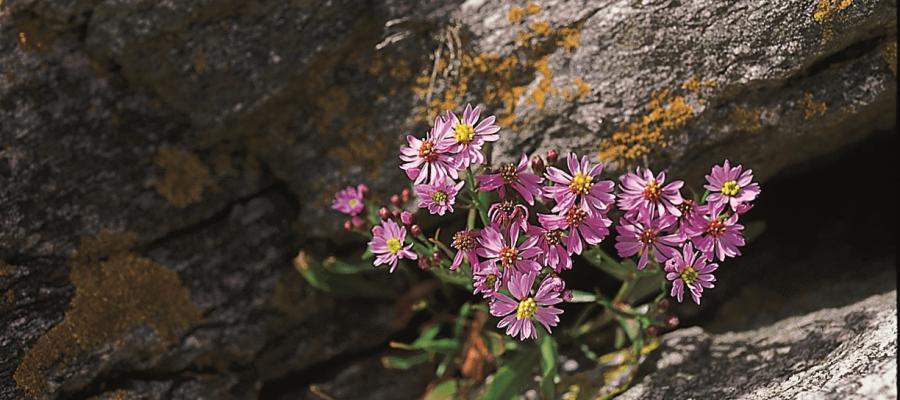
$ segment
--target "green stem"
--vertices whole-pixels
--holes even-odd
[[[475,221],[477,210],[474,206],[473,208],[470,208],[468,213],[467,220],[467,229],[471,230],[474,229],[475,225]]]
[[[474,173],[469,166],[466,171],[466,185],[471,197],[471,201],[478,213],[483,225],[488,227],[489,223],[489,219],[487,213],[487,205],[482,203],[480,200],[475,181]],[[469,225],[469,229],[475,228],[473,218],[470,213],[470,221],[473,221]]]

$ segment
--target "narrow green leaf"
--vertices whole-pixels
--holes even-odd
[[[437,268],[433,268],[429,270],[435,276],[445,282],[465,288],[472,291],[472,281],[471,277],[464,274],[458,270],[456,271],[450,271],[449,269]]]
[[[381,358],[381,363],[385,368],[394,369],[399,369],[403,370],[411,368],[429,361],[429,354],[422,352],[406,356],[385,356]]]
[[[460,387],[468,383],[468,380],[461,380],[451,379],[442,382],[434,386],[424,395],[423,400],[449,400],[457,398],[457,393]]]
[[[538,360],[538,352],[531,348],[524,351],[520,351],[508,362],[498,369],[489,385],[481,398],[488,400],[506,400],[511,399],[522,393],[532,376],[532,369]]]
[[[320,263],[308,256],[306,256],[301,263],[296,264],[296,269],[306,280],[310,285],[320,290],[332,293],[337,296],[368,298],[375,298],[390,299],[396,297],[396,293],[389,288],[375,281],[371,281],[360,275],[352,274],[337,274],[327,269]]]
[[[617,262],[600,248],[595,246],[588,249],[582,253],[582,257],[591,265],[609,274],[619,280],[624,281],[630,279],[634,269],[627,268],[624,264]]]
[[[555,340],[549,333],[542,331],[540,335],[539,340],[541,375],[541,381],[540,386],[542,395],[544,399],[555,399],[555,381],[558,377],[557,366],[557,348]]]
[[[593,294],[585,291],[572,290],[572,299],[567,302],[572,303],[593,303],[597,301],[597,297]]]

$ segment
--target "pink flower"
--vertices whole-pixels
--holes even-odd
[[[433,127],[422,141],[410,135],[407,136],[408,145],[401,147],[400,159],[404,162],[401,167],[415,184],[444,182],[447,178],[458,179],[458,174],[454,160],[450,153],[452,142],[447,136],[451,125],[440,117],[436,117]]]
[[[415,187],[416,193],[419,200],[419,207],[428,209],[429,213],[443,216],[447,212],[454,213],[453,207],[457,195],[459,191],[465,183],[461,182],[453,185],[452,181],[445,181],[433,184],[422,184]]]
[[[530,205],[534,205],[534,198],[540,196],[541,192],[540,184],[544,179],[528,171],[528,157],[523,153],[518,164],[505,164],[500,168],[498,173],[483,175],[477,177],[480,191],[488,191],[497,190],[501,198],[505,198],[507,187],[510,187],[520,194],[525,201]]]
[[[510,233],[508,239],[498,230],[496,226],[492,225],[482,229],[478,242],[481,246],[476,249],[476,254],[490,261],[500,261],[506,275],[510,269],[514,268],[523,273],[540,271],[542,266],[532,259],[540,255],[541,251],[536,245],[538,237],[529,237],[522,243],[517,245],[518,237],[518,232],[514,231]]]
[[[454,234],[451,245],[453,248],[457,249],[457,253],[455,255],[450,267],[450,270],[457,270],[465,258],[468,261],[473,270],[477,270],[479,267],[478,259],[475,251],[477,246],[476,240],[479,234],[477,231],[471,230],[463,230]]]
[[[456,167],[461,170],[476,164],[482,164],[486,161],[482,149],[484,143],[498,141],[500,126],[494,125],[495,117],[491,115],[478,123],[481,107],[472,108],[471,104],[467,104],[463,113],[463,118],[459,119],[454,113],[447,111],[447,119],[450,123],[452,134],[448,135],[453,139],[453,144],[450,149],[456,161]]]
[[[708,183],[704,187],[711,192],[707,198],[708,204],[729,205],[733,211],[738,211],[739,206],[746,204],[752,201],[759,195],[761,190],[758,183],[752,183],[753,176],[751,168],[742,172],[742,165],[731,167],[727,158],[722,166],[713,166],[711,173],[705,177]]]
[[[606,211],[610,205],[614,203],[615,198],[611,193],[616,185],[610,180],[596,181],[596,176],[602,172],[603,164],[591,166],[586,156],[582,156],[580,164],[575,153],[570,153],[567,158],[567,164],[570,174],[552,166],[547,168],[546,177],[555,184],[544,188],[545,196],[554,199],[557,203],[552,212],[559,212],[575,206],[576,200],[581,200],[580,206],[589,213],[602,212]]]
[[[568,270],[572,268],[572,261],[569,252],[564,246],[564,242],[566,238],[563,231],[559,229],[549,229],[537,226],[529,226],[527,231],[529,236],[540,238],[536,245],[542,250],[543,256],[538,258],[538,261],[548,266],[558,273],[564,270]]]
[[[490,298],[499,290],[502,282],[502,277],[501,273],[497,267],[495,261],[489,261],[481,264],[473,273],[474,287],[474,294],[482,293],[484,298]]]
[[[488,216],[491,222],[501,227],[508,227],[511,236],[515,233],[511,230],[516,230],[523,233],[527,227],[527,221],[529,214],[528,210],[524,205],[518,204],[512,200],[503,200],[490,206],[488,212]]]
[[[512,337],[518,336],[521,340],[537,338],[537,330],[534,324],[534,320],[538,321],[551,334],[551,327],[555,327],[559,321],[559,316],[564,311],[553,306],[562,301],[557,283],[549,276],[542,281],[536,293],[532,296],[531,290],[537,275],[531,273],[527,274],[513,273],[506,286],[513,298],[499,292],[494,294],[490,307],[491,315],[498,317],[503,317],[498,324],[498,328],[507,328],[506,333]]]
[[[612,221],[602,214],[598,213],[592,215],[583,209],[578,207],[573,206],[567,210],[562,214],[557,215],[549,214],[538,214],[538,220],[544,228],[552,230],[564,230],[568,229],[568,235],[566,238],[566,246],[569,254],[581,254],[583,247],[583,242],[593,245],[600,243],[609,233],[608,227],[612,224]]]
[[[720,261],[724,261],[726,257],[735,257],[741,254],[738,248],[744,245],[745,241],[742,235],[743,225],[737,224],[739,214],[723,215],[724,203],[715,205],[711,204],[704,206],[702,212],[698,211],[691,220],[686,230],[687,236],[691,238],[693,244],[709,258],[716,258]]]
[[[411,250],[412,244],[404,246],[406,235],[406,228],[400,226],[392,220],[384,220],[381,225],[374,226],[372,230],[373,238],[368,244],[369,249],[376,255],[373,265],[391,264],[391,273],[396,269],[399,259],[403,258],[413,260],[417,259],[417,255]]]
[[[618,207],[624,211],[629,211],[629,214],[637,213],[637,219],[644,222],[651,218],[669,215],[679,216],[680,212],[677,207],[683,200],[679,190],[683,185],[683,181],[678,180],[664,186],[666,176],[665,172],[661,172],[655,176],[651,170],[638,168],[635,173],[627,173],[620,178],[620,186],[621,192],[619,196]]]
[[[649,261],[649,257],[652,252],[656,261],[661,263],[674,254],[682,241],[678,234],[665,235],[665,230],[670,228],[676,222],[676,216],[668,215],[663,217],[652,219],[646,223],[629,220],[623,217],[615,229],[618,233],[615,247],[620,257],[625,258],[636,254],[640,256],[637,265],[638,270],[644,269]]]
[[[359,214],[363,211],[365,206],[362,194],[355,187],[349,186],[344,189],[336,193],[332,206],[333,209],[348,215],[355,216]]]
[[[693,246],[689,241],[683,248],[683,253],[677,251],[665,264],[666,278],[672,282],[671,296],[676,297],[679,302],[682,302],[684,293],[685,285],[689,290],[693,301],[700,306],[700,299],[704,288],[714,288],[715,277],[711,273],[717,269],[718,265],[714,263],[708,263],[707,257],[694,251]]]

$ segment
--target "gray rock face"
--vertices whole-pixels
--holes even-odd
[[[765,327],[748,331],[710,334],[697,327],[679,330],[664,336],[661,347],[644,365],[646,376],[617,398],[622,399],[705,398],[759,399],[787,398],[802,399],[897,399],[897,343],[896,290],[842,308],[828,309],[786,319]]]
[[[341,220],[326,208],[333,191],[346,184],[366,181],[382,199],[400,187],[397,150],[405,133],[422,133],[435,111],[477,101],[499,116],[506,132],[493,153],[496,161],[550,148],[600,154],[614,173],[641,161],[694,180],[723,156],[751,165],[762,179],[896,124],[896,1],[606,1],[549,1],[509,4],[485,1],[288,1],[0,0],[0,295],[0,398],[120,397],[151,398],[254,398],[266,382],[292,371],[313,368],[336,355],[378,346],[397,328],[392,304],[332,299],[305,286],[290,262],[300,248],[351,240],[337,233]]]

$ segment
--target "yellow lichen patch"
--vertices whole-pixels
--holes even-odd
[[[546,36],[551,32],[551,26],[549,22],[545,21],[536,21],[531,23],[529,27],[532,32],[537,35]]]
[[[525,11],[522,7],[512,6],[507,13],[507,18],[510,23],[518,23],[522,21],[525,15]]]
[[[591,88],[590,84],[579,78],[574,80],[574,87],[572,88],[568,87],[564,88],[563,93],[564,97],[569,101],[575,101],[585,97],[590,93]]]
[[[580,29],[566,27],[559,30],[560,35],[560,39],[558,44],[565,49],[567,53],[570,53],[580,46]]]
[[[538,4],[532,2],[528,4],[526,10],[529,15],[534,15],[540,12],[541,8]]]
[[[827,110],[827,106],[825,102],[816,101],[811,93],[805,93],[803,98],[801,102],[801,106],[803,111],[804,119],[808,120],[817,116],[824,115]]]
[[[882,55],[885,61],[888,65],[895,76],[897,75],[897,41],[895,37],[894,39],[888,42],[883,48]]]
[[[682,84],[682,88],[689,91],[696,93],[699,92],[701,84],[699,80],[698,80],[696,76],[692,76],[686,81]]]
[[[735,128],[741,131],[750,132],[757,132],[761,127],[761,114],[760,109],[737,106],[732,112],[730,118]]]
[[[164,176],[153,183],[159,194],[166,198],[169,203],[177,207],[185,207],[201,200],[203,191],[209,174],[207,167],[195,154],[182,150],[169,147],[161,147],[158,153],[156,162],[164,171]]]
[[[129,249],[137,237],[133,234],[119,234],[102,230],[97,236],[82,239],[81,245],[71,260],[70,280],[75,287],[75,293],[63,320],[38,340],[25,355],[14,373],[15,382],[28,395],[35,398],[44,397],[46,388],[43,373],[49,367],[71,363],[79,356],[105,345],[124,340],[135,327],[147,325],[155,332],[161,346],[167,346],[175,342],[188,326],[201,319],[201,313],[191,301],[189,292],[183,286],[177,273],[148,259],[132,253]]]
[[[550,69],[547,55],[536,62],[535,63],[535,68],[539,75],[539,80],[536,88],[532,92],[532,99],[537,109],[540,110],[544,108],[547,97],[556,94],[557,89],[552,86],[552,72]]]
[[[646,107],[647,113],[632,122],[623,125],[621,129],[613,133],[611,137],[602,140],[598,155],[602,161],[611,162],[627,163],[647,154],[654,148],[663,148],[668,145],[667,135],[671,132],[684,126],[694,115],[693,109],[686,101],[684,97],[673,95],[666,89],[661,91],[653,93]]]
[[[853,0],[818,0],[813,16],[814,20],[820,23],[823,23],[834,19],[838,11],[848,8],[853,2]]]

